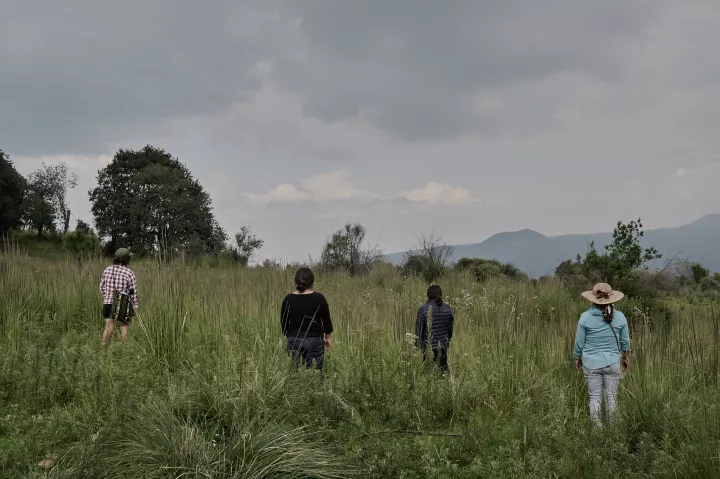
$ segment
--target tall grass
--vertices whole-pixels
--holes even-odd
[[[671,301],[672,319],[666,324],[626,302],[634,350],[632,369],[622,382],[616,424],[605,430],[590,429],[584,380],[572,369],[572,344],[578,315],[588,306],[558,283],[475,282],[469,277],[455,274],[440,281],[457,318],[450,354],[451,378],[426,373],[412,340],[416,310],[424,300],[425,285],[418,279],[405,278],[388,269],[378,269],[359,279],[336,275],[319,277],[317,286],[329,299],[335,329],[333,350],[327,356],[324,382],[307,370],[296,375],[285,353],[279,318],[280,300],[291,289],[292,271],[196,267],[184,264],[139,263],[133,266],[138,276],[141,307],[130,329],[130,342],[123,347],[116,338],[106,351],[100,345],[102,323],[97,283],[104,264],[99,262],[47,261],[6,253],[0,261],[0,477],[511,477],[717,477],[720,473],[720,354],[717,311],[712,304],[694,305]],[[38,469],[38,462],[52,454],[59,458],[53,470]]]

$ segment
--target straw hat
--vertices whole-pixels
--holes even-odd
[[[582,296],[595,304],[601,305],[612,304],[624,298],[625,294],[619,291],[614,291],[610,285],[606,283],[600,283],[595,285],[591,291],[586,291],[582,293]]]

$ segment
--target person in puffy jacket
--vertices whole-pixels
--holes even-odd
[[[437,285],[431,285],[427,291],[427,302],[419,308],[416,321],[416,331],[417,345],[423,350],[423,356],[426,360],[428,345],[433,352],[433,360],[443,372],[449,372],[448,357],[448,351],[453,333],[454,316],[450,306],[443,302],[443,295],[441,287]]]

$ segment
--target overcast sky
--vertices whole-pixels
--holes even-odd
[[[433,230],[453,243],[478,242],[499,231],[532,228],[549,235],[610,230],[616,221],[642,217],[647,227],[676,226],[720,210],[720,2],[716,0],[545,0],[463,1],[413,0],[317,1],[71,0],[0,0],[0,144],[24,174],[45,163],[66,162],[79,176],[79,186],[70,196],[75,217],[91,221],[86,191],[94,186],[96,171],[110,161],[117,148],[162,147],[187,165],[212,196],[216,216],[230,234],[247,224],[267,242],[261,256],[295,260],[317,255],[325,238],[346,222],[360,222],[367,226],[370,239],[388,253],[413,247],[416,235]]]

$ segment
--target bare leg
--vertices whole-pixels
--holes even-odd
[[[120,323],[120,328],[122,343],[125,344],[127,340],[127,337],[129,325],[128,324]]]
[[[105,327],[103,332],[102,341],[102,345],[105,346],[107,345],[109,341],[114,330],[114,326],[113,321],[111,318],[105,318]]]

